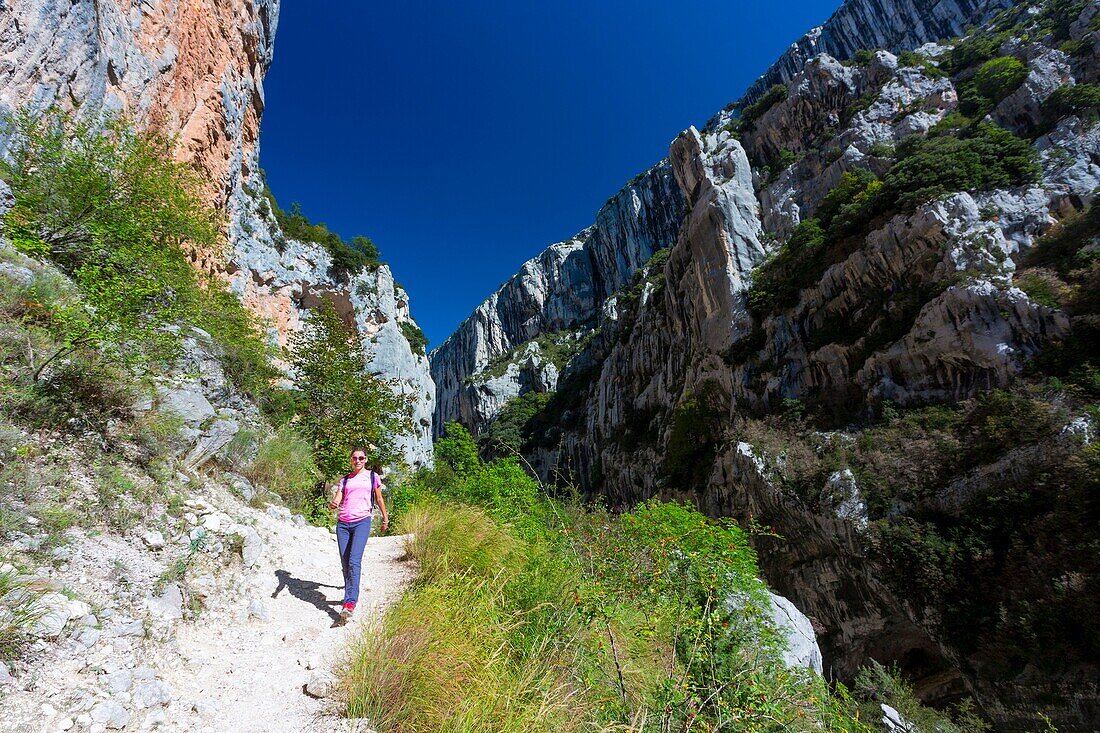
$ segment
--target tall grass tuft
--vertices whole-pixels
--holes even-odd
[[[348,715],[369,718],[378,730],[407,732],[450,731],[559,731],[592,730],[592,696],[569,674],[579,645],[553,633],[567,618],[548,625],[540,612],[550,608],[560,612],[564,593],[559,578],[541,574],[533,560],[540,552],[512,536],[478,508],[431,503],[411,507],[403,519],[404,530],[413,532],[406,549],[423,569],[416,586],[378,623],[364,633],[349,662],[344,681],[348,694]]]
[[[8,659],[18,656],[20,652],[27,642],[30,629],[42,615],[44,611],[39,602],[40,593],[36,590],[28,587],[19,581],[17,572],[13,569],[0,570],[0,659]]]

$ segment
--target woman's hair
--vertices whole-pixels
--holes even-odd
[[[358,446],[351,448],[349,455],[353,455],[357,452],[361,452],[365,455],[369,455],[365,448]]]

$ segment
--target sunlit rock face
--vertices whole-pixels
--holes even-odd
[[[519,272],[486,300],[431,355],[432,374],[438,391],[434,424],[438,435],[446,421],[457,419],[476,431],[496,414],[507,399],[527,390],[545,391],[556,387],[557,369],[549,380],[536,344],[528,344],[540,335],[567,331],[579,336],[590,331],[608,297],[629,283],[634,273],[658,250],[668,247],[675,239],[685,203],[668,161],[664,161],[634,178],[599,210],[595,224],[569,240],[554,244],[522,266]],[[500,375],[486,376],[486,369],[494,360],[507,359],[513,352],[515,357]]]
[[[0,113],[23,109],[41,111],[56,106],[83,114],[118,113],[176,139],[176,158],[192,163],[202,175],[207,200],[227,214],[225,225],[229,245],[224,252],[192,251],[195,266],[224,280],[250,309],[268,321],[272,340],[284,346],[312,307],[329,297],[361,333],[365,368],[395,382],[395,389],[411,397],[415,430],[401,439],[407,462],[414,465],[431,461],[430,435],[435,391],[425,354],[415,353],[402,333],[401,323],[413,324],[407,294],[395,285],[388,266],[348,276],[333,272],[329,254],[316,244],[285,239],[262,195],[264,187],[259,165],[259,126],[264,107],[263,79],[271,63],[280,0],[203,0],[184,2],[178,0],[20,1],[0,2]]]
[[[740,102],[753,102],[775,84],[785,83],[802,71],[805,63],[816,55],[825,54],[840,60],[850,59],[860,49],[911,50],[927,42],[961,35],[967,27],[980,23],[998,10],[1011,6],[1012,0],[848,0],[825,23],[812,29],[793,44],[745,93]]]

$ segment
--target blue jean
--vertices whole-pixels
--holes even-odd
[[[362,557],[371,529],[371,517],[366,518],[353,522],[338,521],[336,527],[336,533],[344,580],[344,603],[358,602]]]

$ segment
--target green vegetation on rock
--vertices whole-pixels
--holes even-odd
[[[139,371],[160,368],[174,360],[186,325],[207,329],[225,360],[227,375],[244,393],[263,400],[275,375],[268,362],[270,350],[252,318],[237,299],[221,290],[217,283],[201,278],[188,260],[185,249],[218,253],[218,236],[215,214],[201,202],[199,178],[190,168],[171,159],[171,142],[153,133],[139,133],[124,119],[104,118],[78,121],[55,111],[40,117],[19,114],[10,122],[12,137],[11,159],[0,172],[11,188],[16,202],[3,219],[3,233],[21,253],[52,263],[64,277],[37,279],[17,301],[9,315],[29,331],[25,376],[42,392],[59,380],[68,380],[65,390],[76,389],[71,378],[79,372],[97,372],[96,364]]]
[[[833,473],[850,468],[869,511],[869,541],[889,583],[923,609],[923,615],[941,631],[942,639],[981,662],[985,680],[1009,680],[1026,664],[1041,669],[1063,668],[1069,659],[1086,664],[1100,653],[1100,595],[1095,589],[1100,583],[1100,514],[1088,498],[1100,485],[1100,449],[1064,431],[1073,417],[1095,415],[1095,407],[1069,393],[1051,395],[1046,387],[991,391],[955,406],[939,405],[902,411],[884,404],[881,419],[853,433],[821,433],[805,418],[790,415],[747,421],[732,433],[765,456],[771,478],[817,511],[828,512],[840,499],[824,492]],[[1075,591],[1049,580],[1072,574]]]
[[[1020,86],[1026,78],[1028,73],[1027,68],[1023,63],[1014,57],[1008,56],[1001,56],[985,62],[978,70],[974,80],[977,92],[995,104]]]
[[[331,230],[323,223],[313,223],[302,213],[300,205],[296,202],[292,203],[290,213],[281,209],[269,188],[265,188],[264,195],[269,203],[271,210],[283,233],[288,237],[305,242],[311,242],[321,245],[332,257],[332,268],[335,273],[353,275],[364,268],[375,269],[381,264],[379,252],[375,244],[367,237],[358,235],[347,241]]]
[[[1068,388],[1096,398],[1100,395],[1100,254],[1096,246],[1096,234],[1100,229],[1100,208],[1094,205],[1066,219],[1037,241],[1023,261],[1028,266],[1017,273],[1017,284],[1039,303],[1065,310],[1069,316],[1071,329],[1069,335],[1046,350],[1035,359],[1032,370],[1059,380]]]
[[[788,240],[774,256],[756,269],[746,299],[751,310],[760,316],[795,304],[799,292],[817,282],[826,268],[841,261],[861,246],[870,227],[890,216],[908,211],[945,194],[958,191],[976,191],[1019,185],[1037,180],[1040,171],[1034,149],[1024,140],[989,122],[955,128],[945,126],[932,135],[907,137],[896,146],[894,164],[879,178],[863,168],[846,171],[818,206],[813,218],[801,221]]]
[[[409,344],[411,349],[415,353],[426,354],[428,344],[428,340],[426,336],[418,325],[411,321],[401,321],[399,325],[402,333]]]

